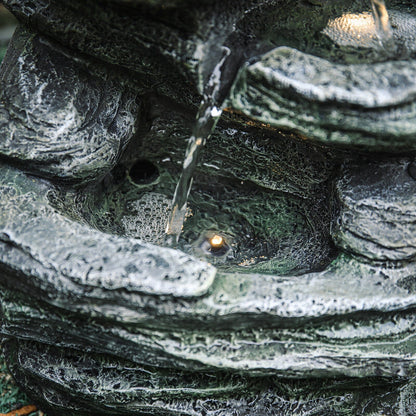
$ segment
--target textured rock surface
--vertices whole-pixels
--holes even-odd
[[[233,42],[233,37],[241,35],[236,23],[245,18],[246,13],[262,4],[258,0],[231,1],[226,4],[215,2],[204,2],[197,7],[183,8],[174,7],[177,2],[165,3],[148,1],[140,2],[122,2],[100,1],[88,2],[77,0],[68,4],[58,0],[48,1],[17,1],[11,0],[4,3],[19,18],[36,30],[59,41],[70,48],[112,64],[121,66],[134,73],[129,75],[135,77],[139,83],[154,92],[159,92],[186,103],[195,102],[197,91],[202,92],[203,85],[207,80],[222,53],[222,46]],[[280,0],[271,2],[277,4]],[[235,51],[240,53],[241,48]]]
[[[377,163],[371,162],[346,166],[341,179],[337,185],[337,193],[340,203],[340,216],[334,231],[334,240],[344,249],[374,260],[385,261],[412,261],[416,254],[416,242],[415,238],[416,226],[416,182],[409,172],[410,164],[408,160],[394,161],[386,161]]]
[[[126,1],[4,1],[26,26],[17,33],[0,71],[0,327],[10,369],[19,383],[50,415],[203,415],[207,416],[280,415],[415,415],[416,264],[414,260],[414,169],[411,152],[414,148],[414,65],[413,61],[378,62],[374,50],[355,68],[346,61],[362,58],[363,51],[329,47],[323,28],[345,11],[362,11],[362,2],[296,2],[264,1],[192,2]],[[202,86],[218,60],[223,47],[236,48],[235,61],[261,54],[242,68],[225,111],[196,172],[181,241],[176,249],[163,247],[165,225]],[[207,239],[215,233],[223,234],[228,249],[218,255],[207,248]],[[405,11],[399,2],[392,2],[398,13],[413,12],[412,4]],[[343,150],[312,142],[345,145]],[[278,130],[282,125],[304,134]],[[360,144],[363,154],[347,148]],[[406,157],[388,154],[406,150]]]
[[[223,269],[234,269],[240,265],[243,271],[289,272],[293,273],[323,268],[335,254],[329,234],[331,189],[330,180],[334,169],[333,162],[335,155],[329,151],[307,145],[292,137],[271,131],[260,134],[253,129],[234,122],[224,120],[210,140],[195,179],[189,202],[190,215],[185,224],[181,241],[181,249],[191,254],[205,258]],[[100,183],[79,189],[57,188],[47,196],[56,208],[77,221],[86,222],[102,231],[144,239],[151,242],[163,242],[170,203],[180,171],[191,123],[187,114],[179,111],[168,104],[145,102],[144,106],[152,109],[152,121],[148,131],[133,142],[119,166]],[[203,240],[213,232],[220,232],[227,237],[230,248],[226,259],[203,251]],[[146,163],[156,168],[155,178],[149,183],[134,183],[134,171]]]
[[[2,155],[24,165],[35,173],[43,176],[69,180],[91,180],[101,176],[110,170],[116,163],[133,133],[138,110],[135,100],[137,94],[116,77],[103,71],[102,79],[90,74],[63,51],[59,51],[45,40],[24,29],[20,29],[13,39],[8,52],[8,58],[2,68],[0,95],[0,134],[2,138],[0,149]]]
[[[365,408],[365,414],[406,415],[414,414],[414,384],[405,385],[399,380],[380,383],[380,379],[357,380],[303,381],[269,378],[254,378],[216,373],[207,374],[196,379],[186,372],[155,372],[146,368],[134,368],[132,363],[120,360],[116,363],[100,355],[85,356],[75,352],[58,350],[53,348],[41,349],[34,343],[21,342],[18,349],[15,343],[9,342],[6,350],[19,365],[14,368],[21,379],[25,380],[34,395],[47,397],[52,409],[71,415],[98,414],[108,415],[123,414],[163,415],[167,414],[225,416],[231,415],[278,415],[289,414],[314,415],[330,415],[361,414]],[[231,399],[225,400],[224,395],[231,395]],[[106,406],[98,403],[97,398]]]
[[[13,373],[45,407],[58,414],[64,406],[77,412],[149,412],[153,414],[182,411],[186,414],[202,414],[205,401],[212,414],[257,411],[261,414],[287,414],[296,403],[305,414],[312,409],[333,412],[366,405],[336,385],[328,390],[341,396],[337,405],[320,389],[311,388],[309,401],[300,403],[292,381],[282,382],[288,390],[283,402],[269,376],[293,377],[330,376],[388,377],[390,381],[374,389],[374,408],[380,412],[389,406],[400,406],[401,388],[414,373],[415,280],[414,266],[392,267],[365,264],[347,257],[341,257],[323,272],[288,277],[259,274],[222,273],[200,286],[196,277],[186,281],[186,273],[200,264],[195,260],[181,271],[181,279],[176,281],[178,258],[167,260],[170,249],[153,248],[151,255],[145,253],[149,246],[137,241],[108,236],[79,223],[71,221],[51,207],[47,195],[51,190],[47,183],[29,178],[14,169],[2,167],[2,204],[2,334],[18,341],[8,355]],[[39,343],[61,347],[65,350],[46,349],[47,355],[36,351],[45,349]],[[172,275],[158,286],[158,273]],[[207,382],[194,377],[195,372],[207,375]],[[154,374],[149,382],[139,375]],[[69,226],[65,240],[58,237]],[[172,374],[185,383],[181,388]],[[187,299],[193,284],[195,288],[191,299]],[[177,396],[170,397],[172,388],[176,388]],[[359,383],[381,383],[370,379]],[[163,256],[166,265],[157,267]],[[22,340],[32,340],[35,344],[25,344]],[[378,400],[378,388],[384,392]],[[134,250],[129,254],[130,240]],[[49,235],[55,236],[51,246]]]
[[[319,2],[288,2],[282,5],[280,0],[266,1],[254,0],[218,2],[205,2],[197,7],[184,7],[175,2],[161,6],[157,1],[115,2],[101,1],[85,3],[79,0],[67,4],[57,0],[50,1],[8,0],[4,3],[20,18],[36,30],[74,49],[113,64],[120,65],[133,72],[132,76],[143,86],[186,104],[197,103],[197,97],[222,54],[224,45],[229,48],[237,61],[255,57],[261,61],[247,66],[242,70],[229,101],[230,105],[257,120],[281,128],[290,128],[308,137],[325,143],[399,152],[415,150],[414,134],[416,130],[415,89],[416,68],[412,56],[416,30],[414,26],[415,6],[396,0],[389,4],[393,14],[395,40],[400,51],[398,58],[388,60],[380,50],[376,35],[366,26],[365,36],[370,37],[370,44],[343,45],[343,40],[329,31],[340,17],[362,19],[363,5],[361,1]],[[262,52],[284,45],[291,48],[279,48],[260,58]]]
[[[335,64],[322,58],[310,55],[285,47],[280,47],[263,56],[260,61],[250,65],[241,70],[228,103],[233,107],[266,124],[293,129],[305,136],[328,144],[349,145],[396,152],[415,149],[414,138],[416,124],[415,99],[415,61],[397,61],[371,64],[351,65]]]

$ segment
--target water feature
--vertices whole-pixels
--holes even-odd
[[[167,241],[168,245],[175,245],[178,241],[181,233],[187,210],[187,203],[193,180],[194,173],[205,144],[212,133],[222,113],[222,105],[233,82],[232,77],[223,76],[226,67],[233,67],[232,73],[234,77],[239,64],[228,47],[224,47],[222,57],[214,69],[204,91],[204,95],[197,115],[195,125],[187,147],[181,175],[176,187],[172,203],[171,213],[166,227]],[[392,30],[386,6],[384,0],[371,0],[377,36],[384,50],[389,54],[394,53],[395,49]]]
[[[416,147],[415,61],[377,60],[352,69],[346,59],[344,67],[331,59],[331,37],[318,50],[327,51],[327,60],[308,55],[307,43],[332,18],[344,17],[348,10],[364,17],[371,49],[355,45],[357,63],[372,50],[383,55],[368,2],[318,1],[167,2],[144,0],[75,1],[3,0],[21,14],[22,23],[1,72],[0,107],[1,153],[0,198],[1,335],[4,339],[5,357],[14,377],[48,414],[77,414],[171,415],[292,414],[295,408],[299,414],[414,414],[416,357],[414,338],[416,291],[415,237],[416,183],[407,172]],[[194,214],[185,221],[178,251],[162,247],[169,210],[185,149],[177,150],[190,135],[187,127],[198,74],[212,58],[204,79],[208,82],[191,143],[182,187],[175,198],[177,208],[185,207],[192,177],[191,167],[207,141],[204,158],[198,167],[188,205]],[[231,76],[226,70],[238,62],[229,41],[223,56],[210,56],[212,41],[233,31],[240,18],[242,31],[260,25],[275,52],[262,54],[243,70],[227,103],[236,112],[219,120],[213,137],[207,140],[218,118]],[[399,16],[410,29],[404,10],[392,3],[391,15],[396,43],[401,46]],[[210,250],[211,258],[187,253],[182,247],[202,241],[202,249]],[[224,239],[234,257],[220,265]],[[197,63],[192,53],[198,42],[208,45]],[[272,17],[256,6],[271,3],[276,12]],[[251,17],[237,11],[251,3],[256,9]],[[305,88],[290,88],[306,80],[306,91],[318,91],[305,98]],[[374,103],[364,107],[356,104],[361,96],[367,104],[374,95]],[[280,83],[285,69],[290,83]],[[137,77],[121,66],[139,70]],[[132,87],[138,81],[144,96]]]
[[[197,114],[195,125],[187,147],[182,172],[175,191],[172,204],[172,211],[166,229],[167,239],[167,243],[171,245],[176,243],[179,239],[185,218],[187,207],[187,202],[192,185],[194,173],[203,148],[213,131],[222,113],[222,106],[235,77],[240,61],[231,51],[229,47],[223,47],[223,56],[215,67],[204,90],[203,98]]]

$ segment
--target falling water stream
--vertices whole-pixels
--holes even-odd
[[[222,106],[236,75],[239,62],[227,47],[223,47],[223,54],[222,58],[215,67],[204,90],[203,99],[198,111],[192,135],[189,140],[183,165],[183,169],[174,194],[171,213],[166,229],[167,241],[168,245],[175,245],[179,239],[186,214],[188,197],[190,192],[193,180],[193,176],[199,160],[203,147],[215,128],[216,124],[222,113]]]
[[[194,173],[199,161],[202,150],[206,142],[214,130],[218,120],[222,113],[222,105],[232,85],[241,62],[232,54],[230,48],[223,47],[223,55],[215,67],[206,85],[192,134],[187,147],[181,175],[176,187],[172,203],[171,212],[166,229],[166,244],[171,245],[176,245],[181,233],[187,210],[187,202],[192,185]],[[392,30],[386,6],[384,0],[371,0],[377,36],[382,46],[387,53],[392,54],[395,50]]]
[[[376,30],[376,34],[381,44],[385,50],[389,53],[394,53],[394,43],[392,27],[391,26],[388,12],[384,0],[371,0],[372,7]]]

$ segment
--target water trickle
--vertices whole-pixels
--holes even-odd
[[[194,174],[203,148],[207,140],[215,129],[216,124],[222,113],[222,105],[231,87],[239,66],[240,60],[236,59],[229,48],[224,47],[222,58],[215,67],[204,90],[203,98],[196,119],[192,135],[189,140],[183,165],[183,169],[174,194],[171,214],[166,229],[167,239],[167,243],[171,245],[176,243],[179,239],[184,221],[187,208],[187,202],[191,188]]]
[[[384,0],[371,0],[372,7],[376,30],[376,34],[380,42],[383,47],[387,52],[394,53],[394,46],[393,31],[391,26],[390,21],[389,15]]]

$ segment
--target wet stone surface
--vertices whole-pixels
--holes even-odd
[[[412,57],[414,6],[405,2],[390,2],[393,36],[403,53],[393,58],[379,51],[380,43],[371,31],[354,44],[352,20],[367,18],[372,12],[359,1],[317,2],[252,1],[200,2],[135,0],[77,1],[4,1],[21,22],[0,69],[0,330],[9,367],[20,386],[50,415],[187,415],[191,416],[388,415],[415,415],[416,328],[415,197],[415,65]],[[181,237],[176,248],[167,244],[165,230],[198,106],[217,74],[231,90],[220,120],[206,144],[194,174]],[[227,47],[239,74],[214,72]]]

